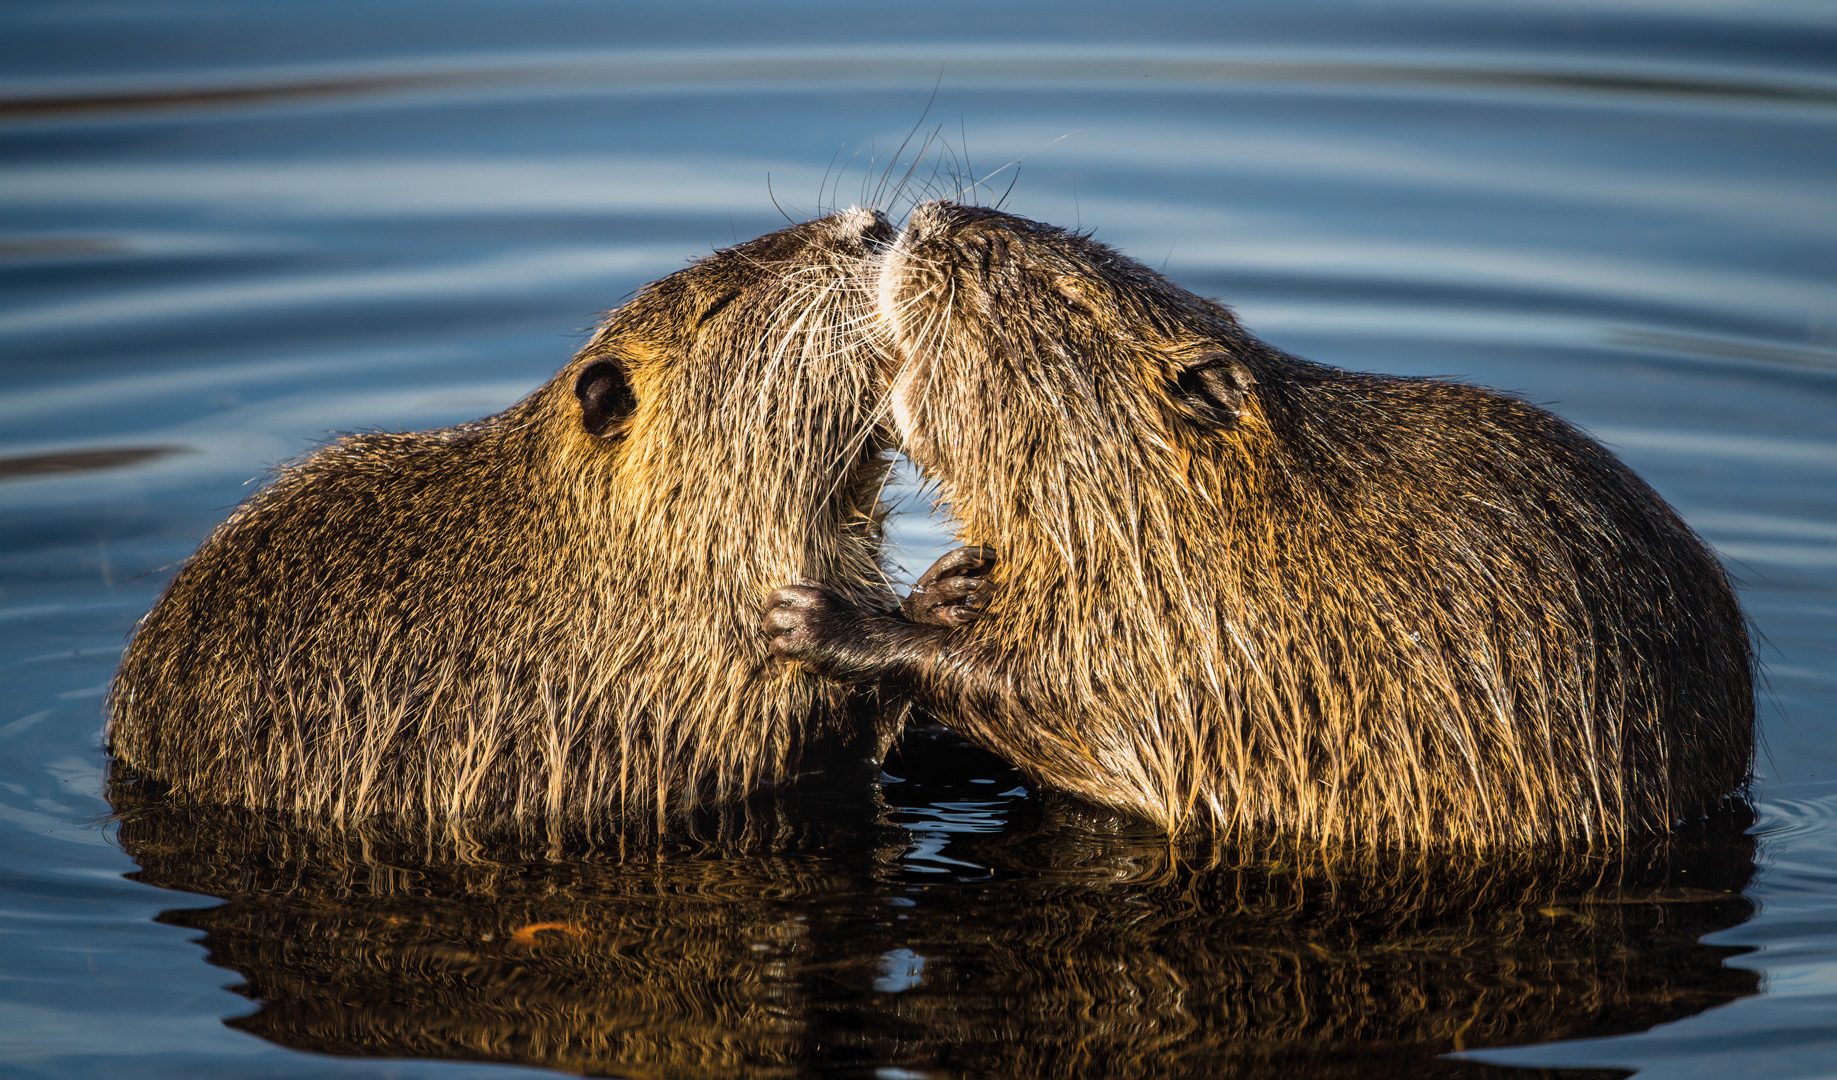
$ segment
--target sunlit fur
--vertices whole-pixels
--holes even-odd
[[[1511,395],[1446,381],[1352,373],[1302,361],[1250,337],[1228,312],[1089,238],[992,211],[934,202],[917,207],[880,273],[879,307],[895,347],[892,412],[908,451],[961,522],[964,542],[994,546],[1003,561],[994,613],[961,631],[923,677],[919,700],[955,727],[1048,784],[1179,827],[1231,832],[1268,826],[1324,841],[1413,845],[1608,844],[1707,812],[1747,783],[1752,750],[1752,662],[1741,613],[1717,559],[1644,482],[1575,427]],[[1257,380],[1236,427],[1210,425],[1183,405],[1172,384],[1187,360],[1217,350],[1241,360]]]
[[[868,605],[893,603],[876,560],[883,461],[875,367],[862,342],[873,306],[856,273],[873,238],[892,235],[879,215],[854,209],[719,252],[646,288],[608,318],[584,349],[545,387],[498,415],[445,430],[348,436],[284,468],[219,527],[180,571],[135,634],[110,693],[109,750],[140,773],[166,783],[180,799],[296,810],[337,820],[383,818],[453,829],[561,830],[666,817],[672,810],[788,779],[818,736],[847,736],[842,693],[769,658],[755,626],[761,597],[787,579],[821,577]],[[574,381],[586,366],[609,357],[622,366],[638,403],[621,429],[602,438],[584,430]]]

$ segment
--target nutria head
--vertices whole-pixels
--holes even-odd
[[[720,251],[646,288],[608,318],[585,348],[549,383],[499,415],[441,431],[349,436],[285,468],[204,542],[138,629],[111,690],[110,751],[185,799],[465,829],[555,830],[666,816],[672,808],[724,798],[790,777],[815,739],[845,731],[842,693],[769,660],[747,614],[785,577],[822,576],[864,604],[892,603],[877,563],[878,493],[883,467],[874,354],[861,344],[872,301],[859,267],[891,230],[877,213],[855,209]]]
[[[1750,655],[1740,611],[1717,561],[1656,494],[1600,446],[1563,421],[1514,397],[1453,382],[1349,373],[1296,359],[1251,337],[1229,313],[1088,237],[980,207],[921,204],[881,262],[877,303],[887,335],[892,417],[908,452],[959,518],[965,542],[994,548],[996,598],[984,616],[956,629],[902,628],[807,589],[778,593],[766,622],[777,652],[846,682],[896,682],[943,719],[1051,785],[1143,814],[1172,828],[1273,829],[1329,842],[1485,845],[1529,843],[1593,846],[1704,813],[1746,783],[1753,740]]]

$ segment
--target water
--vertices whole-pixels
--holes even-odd
[[[1837,208],[1837,16],[1815,4],[1177,5],[845,6],[331,3],[297,7],[193,2],[14,4],[0,18],[0,1062],[26,1076],[474,1076],[522,1065],[639,1076],[1443,1075],[1837,1076]],[[599,311],[696,254],[817,209],[859,199],[936,92],[924,123],[979,175],[1023,157],[1008,208],[1097,235],[1236,308],[1249,327],[1290,351],[1354,369],[1451,375],[1525,392],[1607,440],[1717,546],[1741,580],[1767,668],[1753,838],[1719,833],[1611,868],[1537,865],[1316,867],[1253,857],[1199,869],[1134,827],[1029,791],[1014,772],[937,731],[918,732],[892,763],[879,810],[821,791],[781,808],[776,845],[482,864],[342,845],[234,815],[105,822],[100,699],[127,632],[171,570],[263,470],[335,430],[429,427],[500,409],[558,368]],[[907,489],[895,560],[916,574],[949,540]]]

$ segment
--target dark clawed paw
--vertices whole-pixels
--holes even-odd
[[[790,585],[775,590],[765,599],[762,624],[772,655],[789,660],[807,659],[822,647],[822,631],[842,602],[829,590],[814,585]]]
[[[945,627],[960,626],[980,618],[994,598],[995,585],[986,577],[999,561],[993,549],[981,546],[966,546],[949,552],[941,558],[920,578],[902,605],[902,611],[910,621],[926,625]]]

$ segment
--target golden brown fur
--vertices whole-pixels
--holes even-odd
[[[818,737],[849,735],[842,692],[769,660],[749,615],[774,583],[807,575],[835,581],[860,603],[891,604],[877,561],[880,449],[873,370],[859,341],[870,303],[852,278],[871,238],[891,235],[879,215],[856,209],[721,251],[640,291],[552,381],[503,413],[446,430],[349,436],[291,465],[235,511],[182,568],[133,637],[110,694],[109,751],[180,798],[458,830],[566,831],[621,820],[662,820],[674,809],[787,780]]]
[[[1708,812],[1747,783],[1752,747],[1751,657],[1740,611],[1718,561],[1649,487],[1578,429],[1516,397],[1455,382],[1349,373],[1293,358],[1247,334],[1229,313],[1086,237],[988,210],[933,202],[918,207],[882,266],[880,307],[893,347],[892,411],[909,453],[960,520],[965,542],[991,546],[1001,559],[990,613],[961,629],[904,628],[809,588],[781,590],[766,618],[778,652],[844,681],[902,693],[1043,782],[1162,823],[1232,833],[1271,827],[1330,844],[1610,846]]]

